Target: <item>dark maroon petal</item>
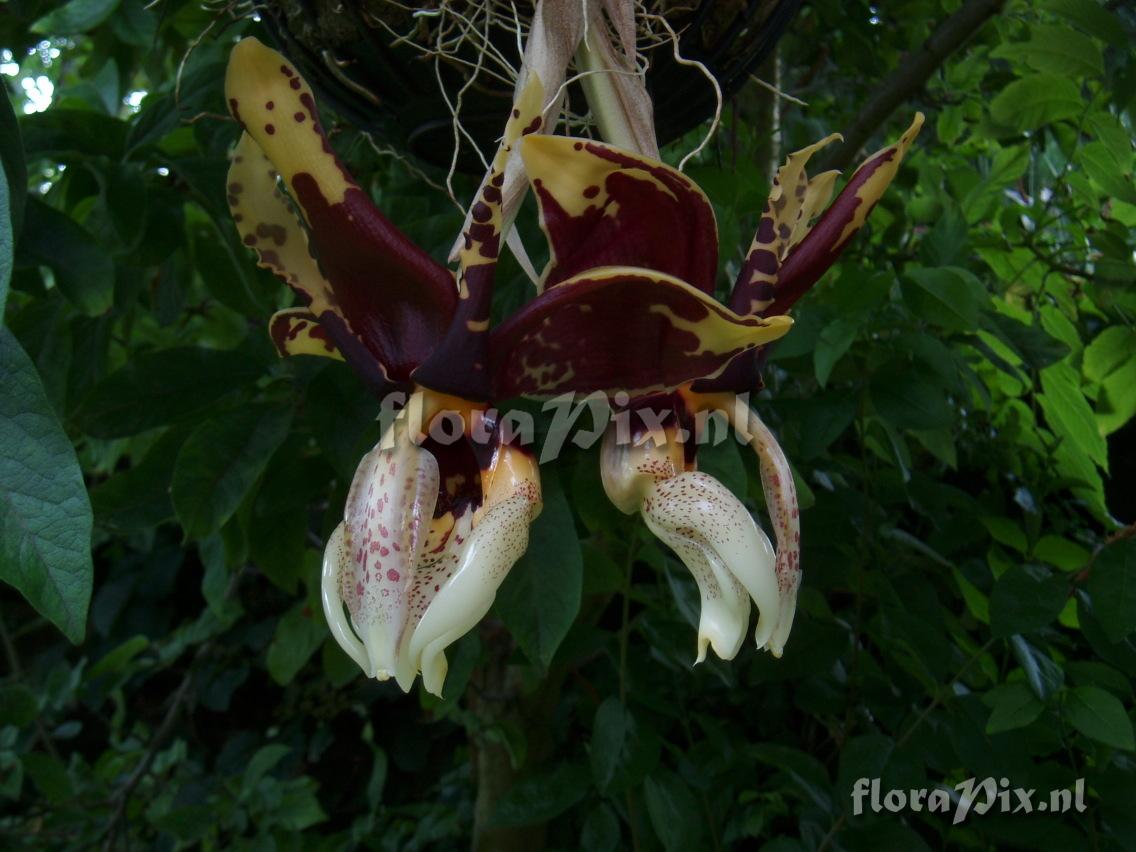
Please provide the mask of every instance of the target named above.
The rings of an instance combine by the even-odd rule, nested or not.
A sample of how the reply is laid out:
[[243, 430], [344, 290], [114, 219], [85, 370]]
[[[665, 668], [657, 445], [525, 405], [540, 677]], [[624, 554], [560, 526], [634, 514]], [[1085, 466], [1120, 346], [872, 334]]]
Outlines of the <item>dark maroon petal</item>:
[[491, 337], [491, 363], [497, 399], [517, 395], [549, 395], [567, 392], [626, 392], [635, 395], [667, 390], [697, 378], [715, 375], [737, 355], [783, 335], [789, 328], [788, 318], [739, 317], [709, 296], [682, 281], [647, 270], [619, 267], [595, 270], [547, 290], [495, 330]]
[[701, 189], [682, 173], [655, 160], [600, 143], [558, 136], [533, 136], [524, 141], [521, 153], [541, 209], [541, 224], [549, 240], [553, 257], [543, 286], [550, 287], [590, 269], [608, 266], [629, 266], [656, 270], [683, 280], [706, 293], [713, 293], [717, 266], [717, 231], [712, 207]]

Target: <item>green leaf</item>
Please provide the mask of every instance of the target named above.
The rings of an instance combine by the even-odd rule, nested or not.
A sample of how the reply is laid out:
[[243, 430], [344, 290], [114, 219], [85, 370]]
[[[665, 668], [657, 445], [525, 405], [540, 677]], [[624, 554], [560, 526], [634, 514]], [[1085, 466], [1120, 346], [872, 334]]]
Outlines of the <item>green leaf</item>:
[[995, 541], [1012, 548], [1020, 553], [1024, 554], [1028, 546], [1026, 537], [1020, 526], [1008, 518], [984, 516], [979, 519]]
[[1136, 185], [1133, 180], [1131, 157], [1117, 158], [1109, 147], [1102, 141], [1093, 141], [1081, 145], [1077, 150], [1075, 156], [1077, 163], [1083, 167], [1087, 175], [1111, 198], [1118, 199], [1130, 204], [1136, 204]]
[[985, 729], [987, 734], [994, 734], [1025, 727], [1037, 719], [1044, 710], [1044, 706], [1025, 682], [1016, 682], [998, 687], [989, 693], [994, 705]]
[[990, 103], [991, 116], [999, 123], [1020, 132], [1029, 131], [1050, 123], [1078, 115], [1084, 110], [1085, 102], [1075, 84], [1066, 77], [1047, 73], [1039, 73], [1012, 82]]
[[876, 371], [871, 380], [870, 391], [872, 402], [879, 416], [899, 429], [934, 429], [953, 425], [954, 414], [946, 398], [944, 390], [932, 373], [897, 360], [890, 362]]
[[[18, 240], [21, 233], [26, 198], [27, 174], [22, 137], [19, 125], [6, 87], [0, 95], [0, 163], [3, 169], [7, 192], [7, 205], [10, 209], [10, 225], [13, 241]], [[2, 317], [3, 298], [0, 298], [0, 317]]]
[[96, 521], [99, 525], [122, 531], [135, 531], [151, 528], [162, 522], [173, 518], [174, 514], [169, 492], [176, 457], [187, 435], [185, 428], [167, 430], [147, 452], [142, 461], [127, 469], [117, 470], [106, 480], [91, 490], [90, 495]]
[[38, 701], [34, 692], [25, 685], [16, 683], [11, 683], [0, 686], [0, 726], [8, 726], [23, 727], [34, 721], [38, 713]]
[[1067, 20], [1087, 33], [1117, 47], [1126, 48], [1130, 47], [1125, 27], [1121, 20], [1096, 0], [1044, 0], [1043, 8]]
[[0, 319], [2, 321], [7, 300], [14, 258], [14, 246], [11, 211], [11, 201], [9, 192], [7, 175], [4, 170], [0, 168]]
[[491, 820], [491, 825], [502, 826], [516, 826], [546, 822], [563, 813], [583, 798], [590, 787], [589, 771], [583, 763], [564, 763], [551, 770], [547, 770], [519, 781], [500, 799]]
[[286, 437], [292, 417], [292, 411], [261, 404], [224, 414], [199, 426], [189, 437], [178, 455], [173, 475], [171, 494], [176, 515], [190, 538], [203, 538], [219, 528], [232, 516], [264, 470], [270, 458]]
[[289, 610], [278, 622], [275, 635], [267, 650], [267, 666], [269, 674], [278, 685], [285, 686], [291, 682], [320, 646], [328, 634], [322, 618], [315, 617], [306, 603], [301, 603]]
[[1086, 566], [1090, 557], [1089, 550], [1067, 539], [1052, 535], [1045, 535], [1035, 544], [1032, 555], [1036, 559], [1057, 567], [1066, 572], [1078, 570]]
[[1118, 430], [1136, 414], [1136, 394], [1131, 391], [1136, 385], [1136, 331], [1123, 326], [1110, 326], [1103, 331], [1084, 349], [1083, 372], [1087, 379], [1100, 385], [1096, 401], [1095, 413], [1099, 431], [1105, 436]]
[[658, 737], [638, 726], [629, 709], [615, 697], [607, 697], [596, 712], [590, 747], [590, 758], [593, 777], [599, 790], [606, 794], [616, 794], [640, 782], [645, 775], [653, 769], [658, 760], [661, 744]]
[[1097, 554], [1089, 574], [1088, 588], [1092, 599], [1093, 611], [1111, 641], [1120, 642], [1136, 629], [1136, 540], [1124, 539], [1108, 545]]
[[1081, 686], [1069, 690], [1064, 704], [1064, 715], [1071, 725], [1087, 737], [1112, 747], [1130, 751], [1136, 748], [1132, 724], [1120, 700], [1111, 693], [1095, 686]]
[[33, 196], [27, 202], [24, 227], [19, 246], [18, 262], [20, 266], [41, 265], [51, 269], [60, 291], [81, 311], [89, 316], [96, 316], [108, 310], [113, 303], [115, 271], [113, 259], [88, 231], [68, 216]]
[[529, 544], [525, 555], [513, 568], [498, 592], [495, 605], [498, 613], [521, 648], [532, 661], [547, 668], [579, 611], [582, 586], [583, 559], [572, 513], [557, 478], [551, 469], [542, 472], [543, 510], [530, 528]]
[[35, 785], [50, 803], [57, 805], [61, 805], [73, 799], [75, 794], [74, 785], [66, 768], [59, 760], [46, 754], [35, 752], [22, 755], [24, 769]]
[[934, 325], [953, 331], [973, 331], [978, 327], [980, 310], [989, 298], [983, 285], [974, 275], [963, 269], [948, 267], [923, 269], [917, 268], [908, 271], [907, 275], [914, 286], [904, 286], [904, 299], [920, 317]]
[[846, 319], [837, 319], [825, 325], [820, 334], [814, 350], [814, 367], [817, 380], [821, 387], [825, 386], [836, 363], [844, 356], [855, 340], [859, 329], [859, 323]]
[[1091, 459], [1104, 470], [1108, 469], [1108, 450], [1106, 442], [1097, 427], [1095, 416], [1081, 389], [1079, 376], [1067, 363], [1053, 364], [1041, 372], [1042, 393], [1039, 400], [1047, 422], [1056, 435], [1069, 443], [1071, 447]]
[[292, 750], [291, 746], [281, 743], [272, 743], [262, 747], [252, 756], [245, 770], [242, 786], [245, 791], [252, 791], [267, 774], [273, 770]]
[[31, 31], [49, 36], [64, 36], [81, 34], [93, 29], [106, 20], [112, 15], [119, 4], [120, 0], [72, 0], [37, 20], [31, 25]]
[[619, 822], [609, 806], [601, 804], [590, 812], [584, 823], [581, 833], [580, 846], [583, 852], [616, 852], [620, 848], [621, 834]]
[[991, 595], [990, 605], [991, 627], [994, 635], [1000, 637], [1029, 632], [1045, 626], [1055, 619], [1063, 607], [1068, 596], [1066, 579], [1059, 575], [1051, 576], [1047, 570], [1037, 566], [1023, 565], [1006, 571], [998, 580]]
[[1043, 651], [1036, 648], [1019, 635], [1015, 635], [1010, 638], [1010, 645], [1015, 657], [1025, 673], [1028, 684], [1040, 700], [1045, 701], [1059, 689], [1064, 681], [1064, 671]]
[[668, 769], [660, 768], [647, 778], [644, 785], [644, 795], [650, 820], [658, 838], [668, 852], [681, 852], [699, 848], [702, 833], [701, 814], [693, 794], [680, 777]]
[[1076, 77], [1089, 77], [1102, 75], [1104, 70], [1102, 53], [1097, 43], [1091, 38], [1068, 27], [1053, 25], [1033, 24], [1030, 31], [1030, 38], [1027, 42], [1001, 45], [991, 52], [992, 57], [1023, 61], [1036, 71]]
[[120, 119], [87, 109], [75, 109], [54, 106], [48, 110], [19, 118], [19, 129], [23, 137], [24, 149], [39, 156], [64, 160], [75, 159], [77, 154], [118, 160], [122, 158], [130, 125]]
[[0, 375], [4, 375], [4, 391], [0, 395], [0, 499], [0, 578], [20, 590], [32, 606], [75, 643], [82, 641], [92, 588], [93, 568], [91, 554], [92, 512], [75, 451], [57, 420], [32, 363], [8, 329], [0, 327]]
[[77, 413], [79, 422], [87, 434], [101, 438], [125, 437], [184, 419], [212, 405], [233, 391], [255, 380], [261, 373], [260, 367], [237, 350], [212, 350], [193, 347], [179, 347], [139, 355], [98, 384]]

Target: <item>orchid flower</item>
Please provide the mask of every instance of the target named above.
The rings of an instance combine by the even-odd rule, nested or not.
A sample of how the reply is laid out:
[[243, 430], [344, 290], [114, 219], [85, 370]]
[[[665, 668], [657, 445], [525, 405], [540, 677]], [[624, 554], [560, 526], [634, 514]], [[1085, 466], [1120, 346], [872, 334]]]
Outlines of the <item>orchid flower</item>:
[[[834, 263], [894, 177], [924, 118], [920, 113], [900, 139], [865, 160], [827, 211], [837, 173], [828, 171], [809, 180], [805, 168], [808, 158], [837, 135], [790, 155], [777, 174], [756, 235], [734, 288], [729, 313], [712, 300], [717, 266], [717, 234], [713, 211], [703, 192], [683, 174], [645, 155], [582, 139], [545, 137], [526, 139], [520, 149], [540, 207], [541, 224], [553, 254], [542, 279], [543, 294], [495, 332], [495, 359], [505, 350], [518, 365], [551, 364], [550, 350], [577, 354], [557, 367], [530, 368], [514, 381], [524, 390], [593, 390], [589, 367], [606, 358], [627, 357], [622, 385], [633, 397], [628, 405], [629, 434], [620, 436], [614, 423], [605, 436], [601, 460], [603, 483], [614, 504], [626, 513], [640, 512], [650, 530], [678, 554], [699, 586], [702, 603], [696, 658], [703, 661], [708, 645], [722, 659], [733, 659], [745, 638], [751, 598], [759, 610], [755, 644], [780, 657], [792, 627], [801, 575], [799, 512], [791, 467], [772, 433], [753, 410], [736, 402], [736, 394], [760, 388], [758, 347], [747, 347], [726, 362], [717, 323], [733, 328], [759, 318], [771, 324], [766, 344], [788, 330], [787, 310]], [[696, 465], [699, 414], [721, 410], [755, 453], [776, 542], [776, 549], [736, 496]], [[606, 350], [587, 359], [568, 330], [588, 317], [570, 314], [568, 304], [581, 310], [580, 288], [600, 289], [612, 279], [625, 283], [597, 295], [619, 305], [619, 321], [604, 331], [612, 335]], [[659, 323], [670, 324], [665, 343], [649, 336], [649, 330]], [[540, 335], [525, 337], [519, 329], [536, 327], [532, 314], [540, 315]], [[692, 303], [681, 308], [667, 299], [680, 291]], [[634, 292], [626, 282], [651, 279], [655, 284]], [[502, 375], [507, 380], [517, 373], [506, 367]]]
[[[304, 300], [305, 306], [281, 311], [272, 318], [269, 331], [281, 354], [317, 354], [345, 360], [379, 397], [393, 390], [412, 390], [410, 401], [376, 447], [363, 458], [352, 481], [343, 518], [326, 544], [321, 598], [332, 634], [370, 678], [394, 678], [407, 691], [420, 670], [426, 690], [440, 695], [446, 672], [445, 649], [487, 613], [502, 579], [527, 547], [529, 525], [542, 507], [537, 466], [526, 449], [504, 443], [488, 408], [495, 382], [488, 356], [489, 309], [502, 231], [500, 186], [509, 152], [523, 134], [541, 127], [542, 86], [534, 75], [515, 103], [500, 151], [471, 211], [456, 276], [415, 245], [382, 214], [336, 158], [321, 127], [311, 89], [284, 57], [250, 37], [233, 48], [225, 82], [231, 112], [244, 128], [228, 176], [229, 204], [244, 243]], [[456, 443], [435, 438], [430, 426], [449, 413], [462, 418]]]

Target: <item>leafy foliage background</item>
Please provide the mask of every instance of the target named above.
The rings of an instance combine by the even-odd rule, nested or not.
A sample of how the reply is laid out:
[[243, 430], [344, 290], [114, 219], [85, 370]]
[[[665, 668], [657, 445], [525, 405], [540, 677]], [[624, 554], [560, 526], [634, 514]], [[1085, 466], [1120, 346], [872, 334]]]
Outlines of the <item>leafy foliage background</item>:
[[[846, 258], [796, 310], [797, 327], [771, 354], [760, 406], [797, 467], [802, 495], [805, 581], [793, 636], [780, 662], [745, 648], [731, 665], [712, 660], [692, 669], [698, 594], [679, 562], [605, 501], [594, 451], [570, 450], [545, 470], [547, 505], [488, 622], [453, 647], [445, 701], [364, 680], [328, 635], [317, 596], [320, 555], [359, 457], [376, 439], [377, 404], [341, 364], [276, 360], [264, 329], [269, 314], [289, 298], [238, 244], [223, 201], [226, 152], [237, 131], [224, 114], [221, 82], [228, 46], [256, 25], [179, 0], [7, 0], [0, 18], [1, 67], [13, 106], [0, 120], [0, 287], [11, 279], [0, 342], [0, 577], [5, 674], [0, 687], [0, 843], [8, 848], [112, 848], [447, 849], [467, 847], [475, 819], [500, 848], [619, 849], [1136, 848], [1133, 720], [1136, 632], [1132, 414], [1136, 413], [1136, 207], [1132, 138], [1136, 18], [1124, 4], [1076, 0], [1010, 3], [880, 130], [890, 137], [915, 107], [928, 112], [929, 128]], [[780, 45], [781, 85], [810, 105], [780, 105], [780, 156], [840, 127], [957, 3], [810, 2]], [[715, 201], [723, 247], [723, 288], [740, 261], [768, 187], [772, 100], [754, 86], [731, 103], [723, 130], [692, 172]], [[1044, 792], [1085, 779], [1088, 810], [1072, 814], [984, 814], [955, 826], [943, 813], [851, 814], [850, 788], [863, 775], [906, 790], [990, 776]], [[334, 142], [392, 219], [441, 258], [461, 219], [446, 197], [350, 127], [338, 126]], [[729, 442], [702, 456], [702, 464], [761, 509], [753, 462]], [[504, 284], [501, 312], [529, 295], [515, 269]], [[24, 114], [47, 91], [51, 107]]]

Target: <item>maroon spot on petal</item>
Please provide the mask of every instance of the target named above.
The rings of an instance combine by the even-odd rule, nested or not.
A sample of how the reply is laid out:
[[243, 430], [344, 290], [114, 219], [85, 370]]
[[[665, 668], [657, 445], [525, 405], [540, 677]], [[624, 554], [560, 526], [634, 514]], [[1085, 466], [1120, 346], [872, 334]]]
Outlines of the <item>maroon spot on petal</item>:
[[500, 190], [494, 186], [487, 186], [483, 192], [483, 196], [487, 202], [496, 204], [502, 202], [502, 195]]
[[364, 588], [362, 582], [357, 582], [355, 591], [357, 596], [358, 597], [362, 598], [364, 593]]
[[257, 237], [271, 239], [276, 246], [282, 246], [286, 243], [287, 233], [286, 228], [281, 225], [262, 223], [258, 223], [256, 230]]
[[293, 90], [299, 90], [301, 87], [301, 83], [299, 78], [295, 78], [290, 81], [290, 85]]
[[400, 578], [400, 575], [398, 571], [394, 569], [389, 569], [387, 572], [387, 577], [390, 581], [394, 582], [398, 582]]
[[776, 254], [771, 251], [763, 249], [757, 249], [749, 255], [748, 264], [755, 271], [770, 275], [775, 274], [778, 269], [778, 260]]
[[492, 217], [492, 211], [489, 206], [481, 202], [477, 202], [473, 207], [471, 211], [472, 219], [476, 222], [483, 223], [489, 221]]
[[275, 105], [273, 101], [269, 100], [271, 101], [266, 102], [265, 107], [268, 110], [273, 110]]
[[595, 198], [599, 194], [600, 188], [595, 185], [586, 187], [583, 191], [583, 197], [590, 199]]
[[584, 146], [582, 142], [576, 142], [573, 147], [574, 149], [578, 151], [582, 150]]
[[756, 237], [757, 241], [763, 243], [768, 243], [773, 241], [774, 237], [774, 223], [772, 217], [763, 217], [760, 222]]
[[246, 234], [243, 239], [243, 243], [248, 246], [256, 245], [257, 239], [255, 235], [251, 234]]
[[513, 118], [518, 118], [520, 117], [520, 113], [519, 109], [515, 108], [512, 110], [512, 114]]
[[294, 115], [294, 120], [298, 123], [302, 123], [305, 119], [306, 115], [302, 112], [296, 112]]
[[491, 180], [492, 185], [499, 188], [503, 185], [504, 179], [504, 172], [495, 175]]
[[286, 65], [281, 65], [280, 68], [281, 73], [288, 77], [293, 77], [294, 73], [291, 68]]
[[529, 125], [522, 130], [522, 136], [537, 132], [542, 125], [542, 118], [538, 114]]
[[275, 132], [275, 128], [273, 124], [270, 123], [265, 125], [265, 132], [270, 135], [273, 135]]

